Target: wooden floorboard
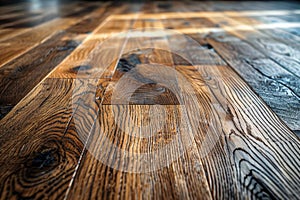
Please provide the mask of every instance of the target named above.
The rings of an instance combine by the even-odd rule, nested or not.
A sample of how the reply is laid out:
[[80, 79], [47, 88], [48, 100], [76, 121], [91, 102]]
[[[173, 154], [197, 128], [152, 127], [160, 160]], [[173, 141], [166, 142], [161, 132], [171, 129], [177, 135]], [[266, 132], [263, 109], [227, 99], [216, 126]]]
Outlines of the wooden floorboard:
[[143, 2], [103, 2], [83, 1], [61, 2], [43, 1], [39, 3], [24, 2], [1, 3], [0, 12], [0, 199], [295, 199], [299, 199], [300, 135], [300, 4], [295, 1], [254, 2], [250, 1], [207, 1], [167, 2], [163, 1]]
[[[92, 13], [67, 29], [59, 32], [44, 41], [39, 45], [30, 50], [21, 56], [9, 62], [0, 68], [1, 90], [1, 113], [0, 118], [6, 115], [12, 107], [16, 105], [22, 98], [26, 96], [29, 91], [33, 89], [36, 85], [64, 60], [64, 58], [70, 54], [87, 36], [86, 34], [80, 34], [86, 30], [89, 30], [90, 26], [94, 27], [99, 25], [98, 24], [92, 23], [83, 23], [88, 16], [90, 20], [101, 20], [105, 19], [105, 5], [95, 12]], [[32, 60], [33, 56], [36, 60]]]

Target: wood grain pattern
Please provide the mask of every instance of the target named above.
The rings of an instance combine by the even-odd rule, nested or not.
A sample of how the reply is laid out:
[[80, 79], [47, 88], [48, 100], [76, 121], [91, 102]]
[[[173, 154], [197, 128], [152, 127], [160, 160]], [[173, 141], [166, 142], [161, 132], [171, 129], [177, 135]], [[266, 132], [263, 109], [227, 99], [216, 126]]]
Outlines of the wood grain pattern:
[[[293, 130], [297, 131], [299, 128], [298, 123], [299, 111], [297, 111], [299, 107], [299, 96], [298, 92], [299, 88], [299, 79], [273, 61], [267, 58], [262, 54], [254, 50], [251, 53], [251, 46], [245, 42], [237, 40], [233, 41], [219, 39], [216, 36], [215, 39], [210, 39], [209, 42], [221, 55], [230, 65], [234, 67], [261, 96], [271, 107]], [[282, 104], [286, 99], [289, 103], [287, 104]], [[255, 68], [249, 72], [248, 68]]]
[[[173, 104], [170, 92], [165, 94], [156, 91], [155, 86], [151, 87], [146, 84], [144, 88], [137, 90], [131, 99], [130, 105], [111, 105], [110, 98], [115, 85], [122, 76], [140, 64], [162, 62], [172, 65], [172, 55], [164, 53], [158, 54], [150, 60], [142, 59], [145, 57], [151, 57], [152, 52], [147, 54], [139, 52], [143, 50], [138, 50], [136, 54], [132, 53], [128, 55], [122, 56], [108, 85], [102, 97], [99, 107], [99, 113], [90, 136], [90, 143], [101, 143], [101, 135], [104, 134], [118, 146], [131, 152], [149, 152], [162, 147], [180, 130], [175, 128], [180, 126], [177, 117], [180, 112], [179, 107]], [[79, 170], [75, 177], [74, 183], [76, 183], [84, 177], [89, 176], [87, 179], [79, 184], [73, 184], [68, 194], [69, 199], [77, 198], [81, 199], [92, 198], [115, 198], [119, 196], [121, 198], [162, 198], [169, 194], [175, 199], [188, 198], [198, 198], [211, 199], [207, 183], [204, 177], [204, 172], [200, 161], [198, 152], [193, 149], [168, 167], [154, 172], [139, 174], [122, 172], [117, 170], [110, 169], [94, 157], [102, 153], [98, 146], [92, 146], [85, 152], [84, 157], [79, 166]], [[135, 121], [142, 123], [147, 123], [147, 119], [143, 117], [147, 115], [151, 107], [145, 104], [167, 104], [167, 122], [163, 130], [156, 136], [148, 141], [130, 137], [126, 131], [122, 131], [118, 126], [130, 126], [130, 122], [124, 117], [129, 116], [133, 116]], [[128, 38], [124, 51], [134, 44], [138, 47], [143, 47], [143, 41], [149, 40], [158, 46], [167, 45], [167, 39], [154, 40], [142, 37], [138, 38]], [[161, 26], [160, 22], [151, 22], [143, 20], [137, 20], [134, 24], [134, 28], [148, 28]], [[197, 192], [191, 193], [188, 189], [197, 187]], [[190, 165], [194, 167], [183, 168], [183, 165]], [[154, 126], [159, 121], [150, 121]], [[175, 153], [177, 150], [174, 146], [171, 150]], [[164, 59], [162, 60], [158, 55], [163, 55]], [[135, 81], [146, 81], [142, 78]], [[139, 59], [138, 55], [142, 55], [144, 57]], [[114, 116], [121, 116], [115, 120]], [[155, 97], [158, 102], [153, 102]], [[116, 124], [116, 120], [122, 123]], [[120, 135], [117, 140], [116, 135]], [[151, 131], [149, 128], [149, 135]], [[154, 193], [151, 191], [158, 191]]]
[[24, 2], [8, 2], [0, 6], [0, 119], [0, 199], [299, 199], [300, 141], [296, 134], [300, 132], [300, 110], [299, 49], [297, 28], [300, 5], [296, 2], [266, 2], [234, 1], [168, 2], [164, 1], [142, 2], [71, 2], [41, 1], [40, 3]]
[[58, 20], [53, 20], [36, 27], [29, 31], [19, 35], [16, 37], [12, 39], [11, 38], [7, 40], [1, 42], [1, 46], [0, 51], [2, 58], [0, 62], [0, 67], [2, 66], [11, 60], [19, 56], [25, 52], [31, 49], [39, 44], [56, 32], [64, 29], [77, 22], [73, 19], [56, 19]]
[[[31, 50], [22, 56], [13, 60], [0, 68], [0, 86], [1, 90], [0, 99], [0, 107], [14, 106], [24, 97], [53, 69], [67, 56], [77, 47], [81, 40], [74, 40], [71, 34], [67, 34], [66, 32], [60, 32], [49, 39], [42, 44]], [[1, 112], [1, 119], [7, 112]], [[34, 56], [34, 60], [32, 59]]]
[[[1, 105], [0, 118], [3, 118], [10, 110], [14, 106], [32, 89], [67, 56], [81, 43], [83, 39], [87, 37], [86, 35], [80, 35], [80, 31], [76, 27], [81, 24], [81, 29], [86, 28], [82, 22], [88, 17], [90, 19], [99, 18], [103, 13], [105, 7], [101, 7], [100, 9], [89, 14], [76, 24], [67, 29], [52, 36], [41, 44], [30, 50], [22, 56], [13, 60], [0, 68], [1, 85], [0, 83], [1, 92], [0, 105]], [[33, 56], [36, 61], [31, 61]]]
[[[98, 33], [103, 31], [104, 33], [108, 33], [111, 31], [111, 27], [114, 23], [114, 21], [111, 21], [108, 15], [110, 13], [116, 13], [124, 11], [128, 6], [122, 6], [112, 10], [108, 10], [106, 14], [104, 13], [105, 17], [94, 31], [94, 34], [86, 38], [78, 48], [66, 59], [51, 73], [50, 77], [55, 78], [76, 78], [78, 71], [81, 66], [89, 66], [85, 68], [86, 73], [94, 69], [93, 65], [97, 65], [92, 58], [87, 62], [87, 57], [93, 57], [92, 51], [97, 47], [110, 35], [108, 34], [101, 36], [97, 37]], [[116, 28], [121, 32], [126, 30], [130, 27], [131, 21], [126, 21]], [[107, 49], [107, 53], [108, 57], [111, 53], [114, 55], [119, 53], [117, 52], [113, 52], [113, 47], [111, 50]]]
[[[77, 137], [75, 130], [68, 131], [68, 124], [70, 123], [72, 111], [71, 103], [72, 89], [72, 80], [64, 79], [62, 80], [50, 79], [45, 81], [37, 87], [14, 109], [1, 121], [1, 153], [2, 157], [0, 162], [2, 167], [1, 180], [1, 198], [63, 198], [70, 180], [82, 147], [83, 146]], [[14, 121], [18, 121], [18, 117], [24, 118], [17, 128]], [[11, 151], [14, 146], [17, 147], [16, 151]], [[50, 125], [55, 123], [55, 128]], [[53, 104], [53, 101], [59, 103]]]
[[[272, 187], [267, 187], [263, 183], [266, 179], [265, 170], [271, 172], [273, 167], [279, 170], [286, 170], [286, 167], [279, 167], [284, 160], [280, 161], [281, 157], [286, 157], [289, 155], [276, 155], [276, 148], [281, 148], [282, 143], [289, 143], [290, 145], [285, 147], [291, 148], [284, 152], [291, 152], [294, 148], [299, 149], [299, 142], [295, 135], [285, 126], [280, 126], [281, 122], [272, 112], [267, 111], [268, 109], [265, 104], [253, 105], [251, 98], [257, 98], [256, 96], [243, 81], [233, 74], [235, 73], [225, 67], [219, 66], [219, 73], [227, 73], [222, 75], [216, 75], [217, 78], [222, 78], [223, 84], [219, 84], [220, 79], [212, 80], [213, 87], [209, 87], [220, 104], [220, 110], [216, 110], [219, 117], [227, 113], [231, 119], [221, 120], [222, 127], [224, 135], [220, 136], [224, 142], [220, 150], [215, 149], [218, 153], [222, 148], [226, 153], [223, 158], [229, 163], [232, 163], [230, 171], [234, 174], [233, 191], [237, 190], [241, 196], [235, 198], [241, 198], [247, 196], [250, 198], [258, 198], [262, 197], [275, 198], [282, 198], [287, 197], [292, 198], [296, 198], [297, 179], [298, 175], [295, 170], [295, 174], [288, 177], [281, 176], [276, 173], [278, 177], [271, 176], [267, 179], [272, 182]], [[224, 177], [229, 178], [225, 174], [226, 165], [224, 160], [217, 165], [210, 163], [212, 159], [217, 159], [217, 153], [204, 163], [204, 169], [208, 171], [214, 170], [219, 176], [212, 175], [208, 177], [211, 188], [224, 188], [216, 185], [221, 182], [213, 179], [217, 177]], [[274, 133], [279, 130], [289, 133], [284, 135], [288, 138], [270, 139], [269, 133]], [[262, 117], [258, 121], [259, 116], [263, 117], [267, 116], [271, 118], [269, 123], [265, 122], [262, 125]], [[217, 197], [227, 194], [222, 191], [215, 191], [214, 195]], [[292, 166], [293, 160], [298, 160], [298, 154], [295, 154], [296, 157], [290, 160]], [[204, 66], [200, 71], [213, 70]], [[294, 177], [294, 185], [290, 185], [293, 178], [290, 177]], [[242, 86], [238, 86], [236, 81], [241, 82]], [[225, 89], [217, 88], [224, 84]], [[248, 109], [254, 110], [246, 113], [244, 112]], [[263, 152], [274, 152], [275, 153], [267, 154]], [[239, 105], [238, 110], [232, 108], [237, 108], [236, 105]], [[244, 97], [241, 101], [240, 94]], [[258, 109], [261, 113], [255, 113]], [[259, 173], [261, 169], [265, 173]], [[291, 187], [289, 192], [287, 187]], [[274, 124], [268, 124], [272, 121]], [[278, 137], [283, 136], [280, 133]], [[283, 187], [284, 182], [287, 184]], [[299, 164], [295, 163], [295, 167]], [[248, 94], [246, 99], [245, 94]]]
[[[229, 34], [215, 34], [211, 36], [209, 42], [222, 57], [244, 77], [247, 81], [265, 100], [268, 104], [289, 126], [295, 133], [299, 133], [299, 121], [300, 117], [299, 112], [299, 80], [297, 66], [292, 64], [294, 57], [298, 55], [298, 47], [294, 46], [293, 48], [286, 44], [280, 43], [283, 38], [273, 36], [273, 38], [269, 38], [262, 33], [250, 27], [249, 31], [245, 31], [231, 30], [229, 25], [223, 25], [229, 28], [227, 31], [232, 32], [238, 37], [235, 37]], [[254, 67], [254, 70], [246, 70], [250, 67]], [[288, 101], [288, 104], [282, 104], [282, 101]], [[235, 23], [235, 21], [229, 21], [229, 24]], [[215, 21], [220, 20], [214, 18]]]

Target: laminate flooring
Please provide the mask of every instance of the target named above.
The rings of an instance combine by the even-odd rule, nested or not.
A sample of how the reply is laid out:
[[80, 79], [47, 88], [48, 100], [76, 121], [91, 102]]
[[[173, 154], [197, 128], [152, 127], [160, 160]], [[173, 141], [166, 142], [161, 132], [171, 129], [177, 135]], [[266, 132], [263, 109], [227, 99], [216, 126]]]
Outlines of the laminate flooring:
[[78, 1], [22, 1], [1, 3], [0, 12], [0, 199], [299, 199], [300, 184], [300, 4], [294, 1], [194, 1], [114, 2]]

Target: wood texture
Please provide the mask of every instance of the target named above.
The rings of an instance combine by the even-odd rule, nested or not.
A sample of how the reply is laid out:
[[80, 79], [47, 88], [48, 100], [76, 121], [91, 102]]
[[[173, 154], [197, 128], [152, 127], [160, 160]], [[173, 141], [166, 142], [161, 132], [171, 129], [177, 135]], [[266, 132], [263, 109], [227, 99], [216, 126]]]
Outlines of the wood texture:
[[[39, 5], [31, 2], [8, 3], [0, 6], [0, 193], [0, 199], [299, 199], [300, 141], [296, 134], [300, 134], [299, 26], [299, 2], [256, 2], [242, 1], [168, 2], [63, 2], [42, 1]], [[151, 160], [141, 156], [147, 154]]]
[[[6, 115], [14, 105], [15, 105], [32, 89], [62, 61], [67, 56], [88, 36], [84, 34], [81, 34], [82, 30], [86, 30], [92, 26], [97, 26], [90, 23], [86, 23], [82, 24], [87, 18], [91, 20], [102, 19], [106, 7], [104, 6], [86, 16], [76, 24], [63, 31], [61, 31], [52, 36], [41, 44], [19, 57], [6, 64], [0, 68], [1, 90], [0, 106], [1, 104], [0, 118]], [[35, 60], [32, 60], [33, 56]], [[79, 25], [81, 29], [78, 28]]]
[[[260, 94], [276, 113], [280, 115], [282, 118], [296, 133], [299, 132], [299, 92], [299, 80], [297, 66], [297, 61], [292, 57], [297, 57], [299, 48], [294, 45], [287, 45], [291, 42], [285, 41], [285, 43], [279, 42], [285, 39], [279, 34], [273, 34], [269, 36], [256, 30], [252, 27], [248, 25], [245, 25], [249, 30], [231, 30], [230, 25], [239, 24], [236, 20], [227, 19], [227, 25], [222, 25], [228, 32], [233, 33], [233, 35], [224, 33], [212, 35], [209, 40], [211, 44], [220, 55], [243, 76], [254, 89]], [[224, 18], [214, 18], [213, 20], [218, 23]], [[252, 66], [255, 70], [246, 70]], [[287, 104], [282, 104], [282, 101], [287, 101]], [[291, 63], [296, 62], [295, 65]]]

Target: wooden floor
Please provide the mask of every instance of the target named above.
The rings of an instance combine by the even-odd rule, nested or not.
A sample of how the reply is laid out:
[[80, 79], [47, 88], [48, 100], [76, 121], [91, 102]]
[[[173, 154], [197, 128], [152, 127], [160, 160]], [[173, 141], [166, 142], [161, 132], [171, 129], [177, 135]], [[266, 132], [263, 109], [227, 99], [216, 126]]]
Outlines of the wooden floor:
[[28, 1], [2, 4], [0, 8], [0, 187], [1, 199], [202, 199], [300, 199], [300, 87], [300, 4], [294, 1], [252, 1], [158, 2], [136, 3], [96, 2]]

